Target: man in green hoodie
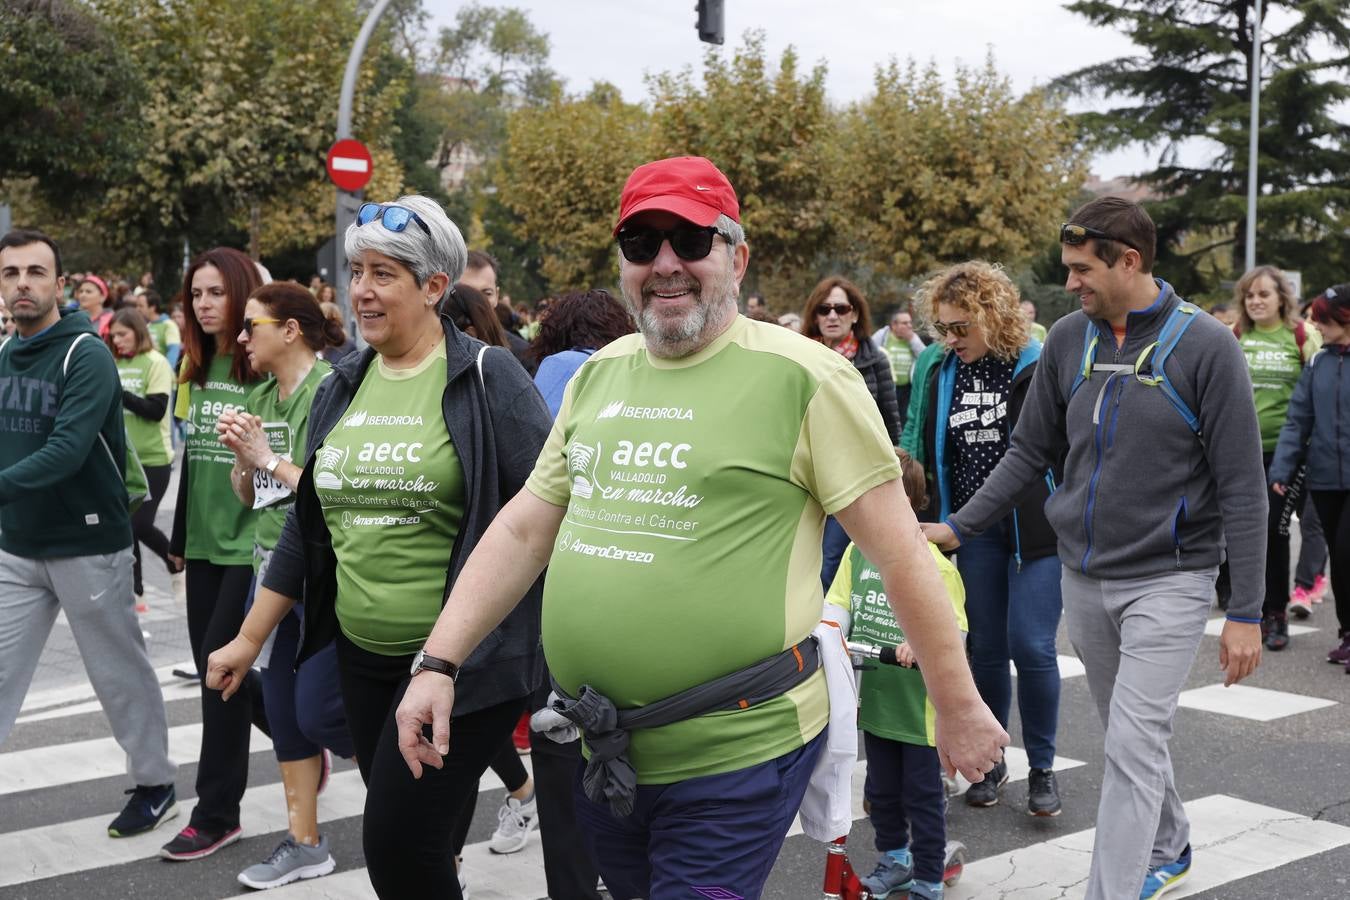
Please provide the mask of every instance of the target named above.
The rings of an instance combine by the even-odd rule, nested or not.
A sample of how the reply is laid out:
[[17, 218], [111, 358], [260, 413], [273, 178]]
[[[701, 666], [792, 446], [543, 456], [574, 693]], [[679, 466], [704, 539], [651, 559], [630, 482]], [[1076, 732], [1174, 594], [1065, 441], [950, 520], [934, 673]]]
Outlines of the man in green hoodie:
[[37, 231], [13, 231], [0, 238], [0, 290], [17, 325], [17, 334], [0, 349], [0, 745], [11, 730], [58, 612], [64, 612], [80, 650], [92, 685], [124, 752], [135, 787], [124, 809], [109, 826], [109, 836], [122, 837], [147, 831], [175, 815], [174, 763], [168, 758], [167, 723], [162, 696], [136, 619], [132, 589], [132, 539], [124, 477], [126, 449], [119, 380], [113, 357], [84, 312], [61, 314], [62, 284], [59, 249], [53, 240]]

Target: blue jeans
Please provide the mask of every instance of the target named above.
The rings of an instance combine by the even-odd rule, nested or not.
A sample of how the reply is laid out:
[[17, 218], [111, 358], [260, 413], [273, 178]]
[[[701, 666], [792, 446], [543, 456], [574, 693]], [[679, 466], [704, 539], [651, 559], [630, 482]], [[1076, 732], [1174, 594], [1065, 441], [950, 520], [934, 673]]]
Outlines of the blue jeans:
[[740, 770], [667, 784], [639, 785], [632, 814], [617, 818], [607, 806], [588, 799], [581, 787], [582, 766], [577, 766], [574, 784], [576, 818], [598, 864], [602, 878], [614, 897], [674, 898], [697, 897], [758, 900], [797, 811], [825, 741], [823, 732], [804, 746], [772, 760]]
[[1054, 760], [1060, 685], [1055, 642], [1062, 606], [1060, 581], [1061, 563], [1056, 555], [1021, 562], [1020, 572], [1008, 539], [1011, 516], [977, 537], [969, 538], [958, 551], [957, 565], [965, 586], [972, 674], [981, 696], [1004, 728], [1008, 725], [1011, 701], [1010, 659], [1016, 664], [1018, 679], [1018, 702], [1024, 746], [1033, 768], [1051, 768]]
[[937, 748], [900, 742], [864, 732], [867, 763], [865, 794], [870, 806], [869, 817], [874, 827], [877, 851], [884, 852], [910, 847], [913, 857], [914, 875], [921, 880], [935, 882], [943, 881], [946, 837], [945, 826], [946, 800]]

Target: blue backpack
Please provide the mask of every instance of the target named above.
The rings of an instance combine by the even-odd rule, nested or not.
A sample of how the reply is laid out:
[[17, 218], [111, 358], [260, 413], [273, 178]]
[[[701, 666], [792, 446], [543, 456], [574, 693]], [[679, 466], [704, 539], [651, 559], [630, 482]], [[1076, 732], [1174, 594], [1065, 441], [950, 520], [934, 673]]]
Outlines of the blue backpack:
[[[1165, 371], [1165, 363], [1190, 325], [1203, 313], [1193, 304], [1182, 302], [1170, 313], [1161, 330], [1157, 340], [1142, 351], [1133, 365], [1096, 363], [1095, 358], [1100, 336], [1099, 330], [1089, 322], [1085, 332], [1082, 361], [1069, 394], [1070, 400], [1084, 381], [1089, 379], [1095, 370], [1111, 372], [1133, 372], [1136, 379], [1145, 385], [1159, 387], [1193, 433], [1203, 442], [1200, 421], [1173, 386]], [[1101, 404], [1107, 385], [1103, 384], [1094, 411], [1094, 424], [1099, 422]]]

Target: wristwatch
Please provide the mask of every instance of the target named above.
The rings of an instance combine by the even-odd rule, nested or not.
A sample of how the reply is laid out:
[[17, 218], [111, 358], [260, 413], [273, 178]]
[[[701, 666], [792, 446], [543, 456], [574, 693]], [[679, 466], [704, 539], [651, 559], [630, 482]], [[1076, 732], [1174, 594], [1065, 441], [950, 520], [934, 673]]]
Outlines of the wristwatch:
[[419, 650], [413, 660], [410, 670], [411, 676], [415, 676], [421, 671], [426, 670], [433, 671], [448, 676], [454, 683], [457, 679], [461, 666], [451, 662], [428, 654], [423, 650]]
[[280, 462], [282, 461], [280, 456], [274, 454], [270, 460], [264, 466], [265, 470], [270, 474], [275, 474]]

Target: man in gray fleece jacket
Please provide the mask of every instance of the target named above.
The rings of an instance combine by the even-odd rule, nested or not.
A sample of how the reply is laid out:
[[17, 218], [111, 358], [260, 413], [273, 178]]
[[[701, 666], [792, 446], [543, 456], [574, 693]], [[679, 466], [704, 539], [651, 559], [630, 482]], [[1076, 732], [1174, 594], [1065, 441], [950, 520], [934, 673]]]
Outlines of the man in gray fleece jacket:
[[[1234, 592], [1221, 638], [1220, 663], [1228, 686], [1251, 674], [1259, 663], [1265, 531], [1261, 442], [1244, 355], [1224, 325], [1181, 301], [1168, 284], [1151, 276], [1157, 232], [1141, 206], [1118, 198], [1098, 198], [1079, 209], [1061, 231], [1062, 259], [1069, 272], [1066, 287], [1081, 299], [1082, 309], [1059, 320], [1050, 331], [1009, 451], [978, 492], [944, 524], [924, 527], [932, 540], [949, 549], [1001, 519], [1028, 485], [1063, 458], [1064, 480], [1045, 506], [1057, 534], [1066, 624], [1106, 730], [1104, 779], [1087, 898], [1094, 900], [1157, 896], [1184, 877], [1190, 866], [1189, 825], [1174, 783], [1168, 744], [1179, 695], [1196, 655], [1211, 607], [1217, 569], [1227, 550]], [[1180, 305], [1174, 327], [1194, 317], [1161, 367], [1184, 406], [1198, 418], [1194, 429], [1149, 368], [1164, 356], [1160, 334]]]

